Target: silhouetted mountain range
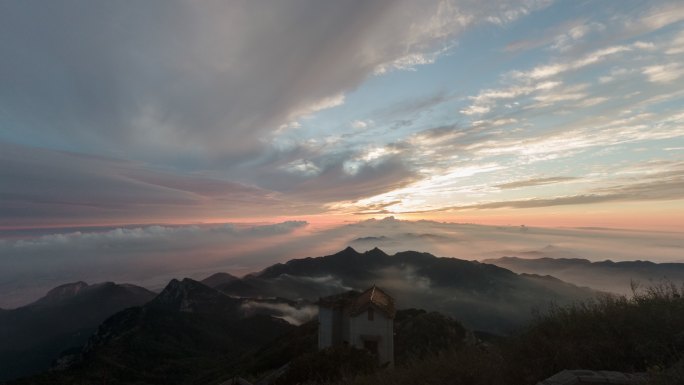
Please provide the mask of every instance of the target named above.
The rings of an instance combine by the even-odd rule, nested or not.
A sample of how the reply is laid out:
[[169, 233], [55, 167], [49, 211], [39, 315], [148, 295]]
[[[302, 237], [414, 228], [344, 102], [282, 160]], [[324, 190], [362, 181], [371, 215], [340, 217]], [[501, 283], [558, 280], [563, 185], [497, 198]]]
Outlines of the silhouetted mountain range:
[[376, 248], [362, 254], [349, 247], [338, 253], [324, 257], [297, 259], [269, 267], [258, 273], [248, 275], [241, 279], [219, 284], [214, 287], [230, 295], [245, 297], [284, 297], [292, 299], [316, 300], [320, 296], [330, 295], [349, 289], [361, 290], [376, 284], [388, 290], [402, 307], [418, 307], [441, 312], [456, 317], [469, 327], [474, 329], [497, 332], [503, 332], [522, 325], [529, 319], [532, 309], [544, 309], [552, 302], [562, 304], [593, 296], [595, 292], [554, 279], [532, 275], [519, 275], [498, 266], [453, 258], [439, 258], [427, 253], [409, 251], [389, 255]]
[[[245, 300], [234, 298], [190, 279], [174, 280], [153, 300], [142, 306], [126, 309], [107, 319], [90, 339], [84, 349], [75, 355], [62, 357], [59, 370], [12, 382], [16, 384], [88, 384], [97, 383], [118, 384], [216, 384], [237, 374], [254, 376], [277, 368], [296, 358], [316, 353], [317, 347], [317, 322], [313, 321], [297, 327], [277, 318], [261, 314], [247, 315], [240, 309]], [[399, 311], [396, 318], [397, 361], [402, 363], [466, 343], [466, 331], [458, 321], [437, 313], [412, 309]]]
[[156, 298], [145, 305], [124, 310], [107, 319], [90, 339], [81, 353], [73, 357], [65, 364], [71, 369], [54, 376], [49, 375], [43, 376], [44, 382], [63, 383], [101, 383], [105, 381], [110, 384], [125, 383], [176, 384], [212, 382], [223, 371], [235, 370], [235, 366], [249, 350], [257, 348], [294, 329], [294, 326], [278, 318], [260, 314], [244, 317], [241, 307], [244, 300], [230, 297], [199, 282], [189, 279], [172, 280]]
[[[71, 349], [55, 363], [54, 368], [66, 370], [36, 376], [16, 383], [146, 383], [210, 383], [217, 378], [244, 370], [255, 372], [268, 369], [312, 348], [316, 329], [306, 322], [316, 316], [316, 307], [311, 304], [320, 297], [353, 289], [362, 290], [374, 284], [381, 286], [393, 296], [400, 308], [422, 308], [444, 314], [420, 312], [412, 315], [397, 331], [408, 337], [402, 350], [408, 356], [421, 356], [421, 350], [410, 339], [434, 339], [434, 334], [417, 331], [431, 323], [443, 325], [450, 331], [444, 335], [462, 336], [450, 322], [448, 316], [457, 319], [470, 329], [501, 333], [523, 325], [531, 316], [533, 309], [544, 309], [552, 303], [566, 303], [591, 297], [596, 292], [569, 284], [555, 278], [532, 275], [519, 275], [497, 266], [452, 258], [439, 258], [430, 254], [410, 251], [389, 255], [377, 248], [363, 253], [348, 248], [338, 253], [324, 257], [296, 259], [241, 278], [223, 273], [215, 274], [200, 282], [189, 279], [173, 280], [156, 296], [147, 290], [129, 285], [102, 284], [89, 286], [83, 283], [60, 286], [32, 305], [20, 309], [0, 312], [4, 320], [8, 314], [41, 314], [33, 324], [26, 322], [24, 335], [16, 333], [16, 346], [42, 358], [32, 370], [44, 368], [66, 347], [84, 345], [83, 349]], [[27, 335], [34, 329], [64, 323], [80, 333], [77, 338], [71, 336], [50, 350], [31, 342]], [[86, 342], [87, 337], [107, 315], [111, 315]], [[74, 327], [76, 318], [90, 327]], [[31, 372], [8, 372], [7, 378]], [[50, 313], [37, 313], [38, 309], [52, 309]], [[429, 346], [443, 346], [433, 341]], [[6, 361], [17, 367], [10, 357]]]
[[69, 348], [82, 346], [100, 323], [113, 314], [126, 308], [143, 304], [154, 298], [156, 294], [141, 287], [125, 284], [116, 284], [111, 282], [89, 285], [84, 282], [76, 282], [59, 286], [51, 290], [43, 297], [31, 304], [19, 308], [0, 311], [0, 381], [45, 370], [61, 351]]
[[648, 261], [633, 261], [615, 262], [608, 260], [597, 262], [592, 262], [588, 260], [579, 258], [532, 258], [504, 257], [495, 259], [489, 259], [482, 262], [493, 264], [510, 270], [517, 273], [527, 273], [543, 275], [551, 275], [560, 279], [577, 285], [590, 287], [594, 289], [621, 294], [631, 294], [631, 282], [636, 282], [645, 285], [664, 280], [680, 285], [684, 282], [684, 263], [656, 263]]
[[215, 287], [221, 285], [230, 283], [234, 281], [239, 280], [239, 278], [232, 275], [228, 273], [223, 272], [219, 272], [212, 275], [200, 281], [204, 284], [211, 287]]

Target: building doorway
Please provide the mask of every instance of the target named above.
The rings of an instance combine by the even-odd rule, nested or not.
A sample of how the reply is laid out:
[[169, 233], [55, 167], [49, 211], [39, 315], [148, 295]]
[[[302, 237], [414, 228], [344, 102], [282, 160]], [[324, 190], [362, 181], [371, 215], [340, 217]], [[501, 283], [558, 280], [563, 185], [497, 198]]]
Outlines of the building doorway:
[[377, 356], [378, 356], [378, 341], [374, 340], [364, 340], [363, 343], [364, 349], [368, 350], [372, 355]]

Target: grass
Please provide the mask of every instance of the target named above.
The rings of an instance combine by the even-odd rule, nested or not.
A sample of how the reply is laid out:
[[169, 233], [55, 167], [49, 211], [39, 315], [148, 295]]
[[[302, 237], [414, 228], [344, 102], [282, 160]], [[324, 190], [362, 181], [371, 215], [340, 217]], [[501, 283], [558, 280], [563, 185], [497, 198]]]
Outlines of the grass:
[[644, 288], [635, 287], [632, 297], [606, 296], [564, 307], [554, 307], [550, 311], [537, 315], [530, 325], [515, 335], [492, 344], [466, 345], [402, 365], [393, 370], [384, 370], [358, 375], [349, 375], [333, 384], [340, 385], [412, 385], [416, 384], [433, 385], [453, 384], [476, 385], [532, 385], [564, 369], [610, 370], [628, 372], [649, 372], [652, 385], [684, 384], [684, 289], [668, 282]]

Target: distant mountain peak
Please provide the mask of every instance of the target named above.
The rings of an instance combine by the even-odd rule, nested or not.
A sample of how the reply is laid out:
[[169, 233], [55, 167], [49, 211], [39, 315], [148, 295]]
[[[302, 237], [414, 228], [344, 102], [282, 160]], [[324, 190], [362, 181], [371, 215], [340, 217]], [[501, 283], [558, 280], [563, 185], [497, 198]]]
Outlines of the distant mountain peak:
[[365, 253], [364, 254], [375, 256], [387, 256], [388, 254], [383, 251], [376, 246], [372, 249], [368, 251]]
[[347, 246], [346, 248], [336, 254], [347, 254], [351, 253], [355, 254], [359, 254], [355, 249], [350, 246]]
[[51, 303], [60, 301], [71, 298], [75, 296], [80, 292], [90, 286], [87, 283], [82, 281], [76, 281], [78, 282], [69, 283], [58, 286], [50, 290], [44, 297], [39, 300], [42, 303]]
[[188, 295], [193, 294], [194, 291], [212, 291], [214, 290], [201, 283], [192, 279], [188, 278], [184, 278], [180, 281], [174, 278], [167, 285], [160, 294], [159, 296], [170, 296], [175, 297], [179, 295]]
[[29, 375], [48, 368], [52, 360], [65, 350], [84, 345], [90, 336], [102, 322], [119, 311], [144, 305], [154, 298], [155, 293], [141, 287], [129, 284], [116, 284], [112, 282], [89, 284], [79, 281], [58, 286], [48, 292], [44, 297], [33, 303], [16, 309], [0, 311], [0, 357], [0, 384], [11, 378]]
[[167, 310], [185, 312], [196, 312], [205, 308], [209, 308], [214, 304], [228, 298], [222, 293], [202, 283], [189, 278], [184, 278], [181, 282], [177, 279], [172, 279], [163, 290], [150, 304], [155, 307], [162, 308]]
[[206, 278], [200, 281], [201, 283], [213, 288], [239, 280], [239, 278], [231, 274], [224, 272], [220, 272], [213, 274]]

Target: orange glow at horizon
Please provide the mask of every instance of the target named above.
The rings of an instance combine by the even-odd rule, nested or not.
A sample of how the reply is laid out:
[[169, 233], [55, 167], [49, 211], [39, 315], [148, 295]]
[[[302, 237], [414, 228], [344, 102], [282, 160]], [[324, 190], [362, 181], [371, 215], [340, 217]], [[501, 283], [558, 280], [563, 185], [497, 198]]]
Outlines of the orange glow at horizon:
[[597, 205], [580, 205], [519, 209], [473, 210], [458, 212], [440, 212], [416, 214], [401, 214], [402, 218], [413, 220], [425, 219], [429, 220], [480, 224], [487, 225], [520, 225], [544, 227], [601, 227], [623, 229], [684, 232], [684, 201], [666, 201], [648, 204], [631, 202], [612, 203]]
[[254, 225], [295, 221], [305, 221], [312, 227], [318, 229], [329, 228], [370, 219], [380, 219], [391, 217], [401, 220], [427, 220], [443, 222], [504, 226], [566, 227], [598, 227], [654, 231], [665, 231], [684, 232], [684, 201], [674, 200], [644, 203], [634, 202], [605, 203], [598, 205], [575, 205], [517, 209], [508, 208], [490, 209], [485, 210], [439, 211], [416, 213], [382, 213], [376, 214], [326, 213], [306, 215], [291, 215], [239, 217], [179, 218], [156, 220], [152, 218], [146, 220], [139, 219], [112, 221], [104, 223], [48, 223], [42, 226], [0, 226], [1, 231], [44, 229], [84, 228], [88, 227], [97, 228], [143, 226], [215, 225], [229, 223], [240, 225]]

